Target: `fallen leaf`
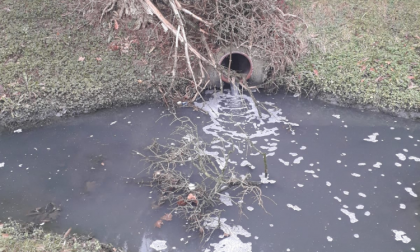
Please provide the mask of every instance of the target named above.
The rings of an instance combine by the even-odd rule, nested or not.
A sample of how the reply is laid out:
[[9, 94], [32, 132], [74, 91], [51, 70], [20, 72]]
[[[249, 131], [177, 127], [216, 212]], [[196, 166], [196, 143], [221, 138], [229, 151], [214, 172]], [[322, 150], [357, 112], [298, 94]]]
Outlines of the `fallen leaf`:
[[142, 80], [138, 80], [138, 82], [140, 85], [143, 81]]
[[370, 71], [373, 72], [376, 70], [374, 68], [370, 68]]
[[115, 19], [114, 21], [114, 26], [115, 30], [118, 30], [119, 29], [119, 25], [117, 21]]
[[158, 220], [155, 224], [154, 226], [157, 228], [162, 228], [160, 227], [164, 224], [162, 220]]
[[78, 60], [79, 61], [81, 62], [84, 61], [85, 57], [81, 57], [81, 55]]
[[363, 65], [361, 69], [361, 71], [364, 71], [366, 69], [366, 65]]
[[178, 206], [185, 206], [187, 204], [183, 198], [181, 197], [179, 197], [177, 202]]
[[413, 76], [408, 76], [408, 79], [412, 80], [416, 77]]
[[318, 71], [315, 69], [313, 70], [315, 75], [318, 76]]
[[187, 200], [191, 201], [196, 200], [196, 197], [191, 193], [190, 193], [187, 198]]
[[102, 162], [101, 165], [104, 166], [106, 164]]
[[362, 79], [361, 82], [362, 83], [366, 80], [364, 79]]
[[172, 220], [172, 214], [170, 213], [168, 214], [166, 214], [161, 217], [161, 220], [170, 221]]
[[392, 61], [387, 61], [385, 62], [389, 65], [391, 62]]
[[97, 57], [96, 60], [98, 61], [102, 61], [101, 57]]

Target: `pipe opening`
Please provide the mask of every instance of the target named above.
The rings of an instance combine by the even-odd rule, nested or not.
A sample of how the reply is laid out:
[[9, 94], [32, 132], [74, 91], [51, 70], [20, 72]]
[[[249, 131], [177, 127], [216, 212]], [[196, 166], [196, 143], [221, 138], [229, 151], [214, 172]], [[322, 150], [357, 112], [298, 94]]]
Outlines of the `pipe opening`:
[[[240, 74], [245, 76], [246, 80], [247, 80], [251, 77], [253, 68], [251, 59], [245, 54], [238, 52], [232, 52], [232, 55], [231, 70], [233, 70]], [[230, 55], [229, 53], [222, 57], [219, 64], [227, 68], [229, 67]], [[222, 76], [222, 80], [225, 82], [229, 82], [228, 78], [226, 76]]]

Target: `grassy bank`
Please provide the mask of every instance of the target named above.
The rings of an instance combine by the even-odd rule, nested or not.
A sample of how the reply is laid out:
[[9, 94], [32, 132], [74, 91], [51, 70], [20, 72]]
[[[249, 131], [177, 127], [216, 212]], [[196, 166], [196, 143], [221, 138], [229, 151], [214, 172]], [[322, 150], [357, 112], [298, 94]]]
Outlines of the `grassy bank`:
[[90, 25], [86, 19], [76, 10], [69, 8], [68, 2], [57, 0], [36, 0], [24, 1], [2, 0], [0, 4], [0, 35], [2, 39], [0, 50], [0, 125], [12, 127], [19, 125], [38, 122], [49, 118], [93, 111], [102, 108], [130, 104], [136, 104], [157, 99], [158, 91], [155, 85], [151, 85], [156, 79], [151, 72], [155, 65], [151, 63], [153, 55], [146, 54], [143, 45], [133, 43], [129, 49], [129, 53], [123, 53], [119, 50], [114, 51], [109, 48], [110, 41], [124, 40], [124, 33], [112, 31], [104, 24]]
[[37, 228], [32, 225], [23, 226], [13, 221], [2, 224], [0, 222], [0, 252], [7, 252], [11, 251], [20, 252], [42, 252], [46, 251], [51, 252], [71, 252], [75, 251], [92, 252], [115, 252], [120, 250], [116, 249], [110, 245], [102, 244], [95, 239], [80, 236], [72, 234], [70, 230], [64, 234], [52, 234], [44, 232], [41, 228]]
[[302, 37], [307, 41], [309, 53], [294, 69], [296, 77], [295, 81], [290, 81], [291, 88], [309, 90], [332, 95], [345, 104], [353, 104], [366, 105], [393, 111], [404, 110], [419, 111], [420, 107], [420, 0], [350, 0], [346, 1], [338, 0], [331, 0], [309, 1], [289, 1], [295, 11], [299, 12], [304, 19], [307, 26], [303, 26]]

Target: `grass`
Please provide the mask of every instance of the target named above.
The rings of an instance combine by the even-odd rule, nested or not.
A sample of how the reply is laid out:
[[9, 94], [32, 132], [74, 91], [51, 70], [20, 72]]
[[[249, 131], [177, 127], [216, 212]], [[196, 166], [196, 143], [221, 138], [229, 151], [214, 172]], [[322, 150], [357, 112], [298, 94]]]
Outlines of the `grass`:
[[66, 232], [64, 235], [47, 233], [40, 228], [37, 228], [32, 225], [28, 225], [24, 226], [13, 221], [2, 224], [0, 222], [0, 252], [58, 252], [112, 252], [121, 251], [114, 248], [110, 245], [101, 244], [100, 242], [95, 239], [75, 235]]
[[307, 26], [300, 30], [302, 38], [308, 45], [309, 54], [299, 62], [293, 71], [297, 79], [291, 89], [314, 90], [323, 94], [331, 94], [337, 97], [345, 104], [352, 104], [367, 105], [394, 111], [402, 110], [419, 111], [420, 105], [420, 0], [350, 0], [346, 1], [336, 0], [309, 1], [299, 0], [289, 2], [293, 9], [303, 16]]
[[[14, 127], [33, 122], [37, 122], [59, 115], [69, 115], [88, 112], [107, 107], [141, 103], [147, 101], [152, 101], [158, 98], [158, 90], [150, 84], [155, 78], [151, 73], [154, 64], [146, 64], [150, 61], [144, 52], [143, 45], [132, 44], [130, 52], [125, 54], [109, 49], [109, 42], [123, 38], [123, 33], [110, 30], [105, 24], [90, 25], [86, 19], [79, 13], [69, 8], [67, 1], [55, 0], [35, 0], [25, 1], [3, 0], [0, 3], [0, 35], [2, 39], [2, 45], [0, 49], [0, 126]], [[79, 61], [79, 57], [83, 57], [84, 61]]]

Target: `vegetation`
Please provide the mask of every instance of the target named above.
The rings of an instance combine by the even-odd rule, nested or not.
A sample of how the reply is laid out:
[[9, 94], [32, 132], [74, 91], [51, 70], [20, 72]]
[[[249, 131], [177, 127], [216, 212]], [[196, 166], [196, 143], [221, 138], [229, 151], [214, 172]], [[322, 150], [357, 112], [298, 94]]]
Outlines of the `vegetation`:
[[95, 239], [88, 237], [84, 237], [71, 234], [71, 228], [64, 235], [45, 233], [42, 229], [31, 224], [24, 226], [14, 221], [10, 221], [3, 224], [0, 223], [0, 252], [40, 252], [44, 251], [53, 252], [113, 252], [121, 251], [114, 248], [110, 245], [101, 244]]
[[414, 0], [368, 0], [364, 1], [356, 0], [343, 1], [339, 0], [299, 1], [289, 1], [295, 11], [299, 13], [305, 19], [305, 25], [301, 27], [300, 34], [303, 40], [307, 43], [309, 53], [293, 70], [294, 75], [283, 79], [283, 83], [292, 91], [312, 93], [331, 94], [343, 103], [352, 105], [356, 104], [373, 106], [381, 109], [398, 111], [403, 110], [419, 111], [420, 105], [420, 1]]

